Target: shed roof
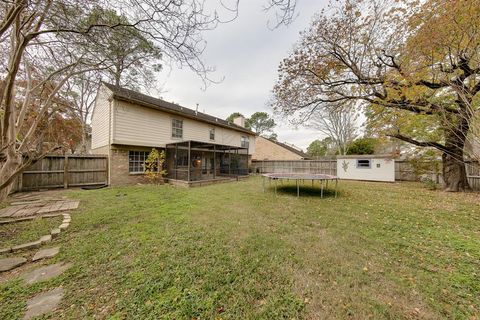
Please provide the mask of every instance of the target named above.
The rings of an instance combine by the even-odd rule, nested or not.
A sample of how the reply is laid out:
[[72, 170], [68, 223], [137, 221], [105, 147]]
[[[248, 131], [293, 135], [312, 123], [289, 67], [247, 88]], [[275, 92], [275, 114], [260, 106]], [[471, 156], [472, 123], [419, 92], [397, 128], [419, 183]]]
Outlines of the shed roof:
[[255, 132], [222, 119], [203, 113], [160, 99], [140, 93], [135, 91], [111, 84], [103, 82], [103, 83], [113, 94], [113, 98], [119, 100], [141, 105], [147, 107], [162, 111], [169, 113], [180, 115], [185, 117], [219, 126], [246, 133], [253, 135], [255, 135]]
[[336, 158], [339, 159], [393, 159], [397, 157], [396, 155], [388, 154], [372, 154], [368, 155], [337, 155]]

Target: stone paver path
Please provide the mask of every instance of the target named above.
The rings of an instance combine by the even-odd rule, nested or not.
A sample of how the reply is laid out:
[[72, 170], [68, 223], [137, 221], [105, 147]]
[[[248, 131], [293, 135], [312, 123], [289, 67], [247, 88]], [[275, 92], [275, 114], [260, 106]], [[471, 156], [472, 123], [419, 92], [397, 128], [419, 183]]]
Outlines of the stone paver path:
[[14, 258], [10, 258], [0, 259], [0, 272], [7, 271], [11, 270], [27, 262], [27, 259], [23, 257], [12, 257]]
[[51, 247], [53, 248], [48, 248], [40, 250], [33, 256], [32, 261], [36, 261], [42, 259], [49, 258], [53, 257], [59, 253], [60, 247]]
[[48, 280], [61, 274], [73, 265], [69, 263], [65, 264], [61, 263], [55, 264], [41, 267], [23, 275], [22, 278], [27, 284], [31, 284], [43, 281]]
[[63, 298], [64, 292], [63, 288], [57, 288], [50, 291], [42, 293], [34, 297], [27, 301], [27, 310], [24, 319], [29, 319], [40, 316], [57, 308], [62, 298]]
[[[19, 194], [12, 197], [16, 200], [8, 207], [0, 210], [0, 224], [7, 223], [14, 223], [25, 220], [40, 217], [45, 218], [59, 216], [63, 216], [62, 224], [57, 227], [52, 229], [49, 234], [41, 236], [39, 240], [6, 248], [0, 248], [0, 253], [10, 252], [14, 252], [18, 250], [29, 250], [49, 242], [67, 228], [71, 222], [71, 216], [64, 211], [76, 209], [79, 205], [79, 201], [62, 198], [28, 194], [26, 195]], [[27, 301], [27, 309], [23, 319], [29, 319], [41, 316], [56, 309], [63, 298], [64, 293], [64, 289], [60, 287], [49, 291], [41, 293], [33, 297]], [[62, 274], [73, 265], [70, 263], [64, 263], [60, 263], [39, 267], [25, 273], [20, 276], [24, 281], [26, 285], [30, 285], [56, 277]], [[16, 257], [10, 258], [0, 259], [0, 272], [11, 270], [27, 262], [26, 257]], [[32, 262], [53, 257], [59, 253], [61, 247], [57, 246], [38, 250], [31, 259]]]

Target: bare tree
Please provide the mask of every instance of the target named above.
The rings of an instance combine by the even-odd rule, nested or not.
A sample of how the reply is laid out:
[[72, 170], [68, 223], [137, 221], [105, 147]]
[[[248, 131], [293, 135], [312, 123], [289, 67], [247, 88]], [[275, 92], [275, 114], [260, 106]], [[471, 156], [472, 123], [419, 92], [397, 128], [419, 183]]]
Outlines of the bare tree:
[[330, 106], [317, 110], [311, 114], [308, 123], [309, 126], [332, 138], [339, 154], [346, 155], [348, 150], [348, 145], [356, 138], [357, 122], [358, 114], [356, 111], [355, 107], [342, 105], [330, 105]]
[[82, 124], [82, 137], [80, 147], [80, 153], [83, 154], [87, 153], [87, 142], [91, 132], [90, 125], [91, 117], [97, 92], [102, 80], [103, 75], [102, 70], [92, 70], [92, 71], [81, 74], [69, 80], [66, 84], [63, 93], [68, 102], [68, 106], [76, 117]]

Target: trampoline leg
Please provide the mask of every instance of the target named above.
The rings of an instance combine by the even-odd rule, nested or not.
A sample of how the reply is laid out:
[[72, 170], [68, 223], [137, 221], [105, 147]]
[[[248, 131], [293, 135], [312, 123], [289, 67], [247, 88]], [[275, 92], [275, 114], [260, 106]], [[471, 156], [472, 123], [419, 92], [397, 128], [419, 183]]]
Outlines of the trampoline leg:
[[299, 197], [299, 182], [297, 178], [296, 182], [297, 186], [297, 197]]
[[274, 185], [275, 193], [275, 197], [277, 194], [277, 180], [274, 180]]
[[335, 198], [337, 198], [337, 192], [338, 182], [338, 178], [335, 183]]
[[325, 181], [321, 180], [321, 198], [323, 198], [323, 194], [324, 182]]

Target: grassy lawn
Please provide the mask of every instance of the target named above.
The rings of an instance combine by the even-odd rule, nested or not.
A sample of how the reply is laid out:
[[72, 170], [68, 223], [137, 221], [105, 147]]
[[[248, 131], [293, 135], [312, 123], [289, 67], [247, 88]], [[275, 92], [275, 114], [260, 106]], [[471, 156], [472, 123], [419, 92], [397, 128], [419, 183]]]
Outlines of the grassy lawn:
[[339, 198], [328, 197], [321, 200], [313, 190], [304, 190], [297, 200], [295, 186], [283, 186], [276, 198], [272, 192], [262, 193], [261, 179], [252, 178], [246, 181], [189, 189], [176, 188], [169, 186], [138, 186], [87, 191], [69, 191], [67, 196], [82, 200], [79, 210], [73, 213], [71, 227], [54, 242], [62, 244], [62, 252], [52, 260], [71, 262], [75, 265], [59, 278], [29, 287], [16, 280], [0, 283], [0, 313], [3, 319], [17, 319], [23, 311], [26, 299], [36, 293], [62, 284], [67, 293], [60, 308], [50, 318], [167, 319], [401, 319], [478, 318], [480, 311], [480, 197], [474, 194], [451, 194], [423, 189], [421, 185], [409, 183], [393, 184], [341, 181]]
[[38, 240], [42, 236], [50, 234], [51, 229], [58, 227], [62, 221], [62, 217], [53, 217], [51, 218], [37, 219], [6, 224], [0, 225], [0, 248], [8, 247]]

